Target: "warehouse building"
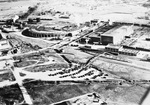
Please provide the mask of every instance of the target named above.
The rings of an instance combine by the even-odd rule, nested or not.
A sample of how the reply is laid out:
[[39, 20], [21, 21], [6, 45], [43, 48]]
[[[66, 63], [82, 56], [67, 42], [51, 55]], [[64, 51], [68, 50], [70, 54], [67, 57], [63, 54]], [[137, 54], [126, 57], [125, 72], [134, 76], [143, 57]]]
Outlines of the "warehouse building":
[[148, 60], [146, 59], [150, 56], [149, 52], [141, 51], [139, 51], [137, 55], [137, 58], [144, 60]]
[[121, 46], [110, 44], [109, 44], [105, 47], [106, 51], [111, 52], [119, 52], [119, 50], [121, 47]]
[[110, 43], [115, 45], [119, 45], [125, 37], [130, 35], [133, 34], [134, 30], [133, 32], [132, 26], [119, 26], [117, 27], [116, 27], [102, 34], [101, 35], [101, 41], [103, 45], [105, 45], [110, 44]]
[[123, 48], [123, 47], [119, 49], [119, 54], [122, 54], [132, 56], [137, 56], [137, 55], [139, 51], [140, 50], [133, 49]]
[[60, 32], [56, 31], [58, 32], [54, 31], [56, 32], [43, 31], [39, 31], [35, 29], [28, 29], [26, 30], [25, 30], [21, 33], [24, 35], [29, 37], [40, 38], [47, 38], [45, 37], [49, 38], [53, 38], [60, 39], [64, 37], [64, 36], [68, 34], [67, 32]]
[[131, 56], [137, 56], [140, 50], [135, 49], [133, 48], [129, 48], [122, 46], [110, 44], [108, 44], [105, 48], [106, 51], [109, 52], [121, 54]]

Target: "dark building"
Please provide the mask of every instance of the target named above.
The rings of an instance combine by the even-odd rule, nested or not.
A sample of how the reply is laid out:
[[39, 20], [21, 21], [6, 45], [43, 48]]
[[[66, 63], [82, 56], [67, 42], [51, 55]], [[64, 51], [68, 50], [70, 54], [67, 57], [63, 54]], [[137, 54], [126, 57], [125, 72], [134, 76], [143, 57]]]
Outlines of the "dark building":
[[36, 21], [39, 22], [40, 22], [40, 18], [36, 18]]
[[35, 24], [39, 22], [40, 22], [40, 18], [32, 19], [33, 18], [28, 18], [28, 24]]
[[101, 42], [104, 46], [105, 45], [112, 43], [110, 44], [113, 44], [113, 37], [109, 36], [101, 36], [101, 40], [102, 38]]
[[0, 32], [0, 40], [3, 38]]
[[91, 19], [91, 24], [96, 25], [98, 23], [98, 19], [93, 19], [92, 21]]
[[28, 20], [28, 24], [29, 23], [33, 22], [33, 19], [29, 18]]
[[79, 41], [79, 43], [84, 44], [86, 43], [86, 38], [81, 38]]
[[101, 37], [97, 35], [93, 35], [89, 37], [89, 39], [88, 43], [91, 44], [99, 44], [97, 45], [101, 44]]
[[88, 22], [85, 22], [85, 26], [90, 27], [90, 24], [92, 23]]
[[7, 20], [6, 21], [7, 26], [8, 25], [12, 25], [13, 23], [13, 19], [9, 19]]
[[35, 29], [27, 29], [23, 31], [22, 34], [29, 37], [39, 38], [46, 37], [57, 39], [60, 39], [66, 35], [68, 33], [56, 32], [43, 31], [39, 31]]

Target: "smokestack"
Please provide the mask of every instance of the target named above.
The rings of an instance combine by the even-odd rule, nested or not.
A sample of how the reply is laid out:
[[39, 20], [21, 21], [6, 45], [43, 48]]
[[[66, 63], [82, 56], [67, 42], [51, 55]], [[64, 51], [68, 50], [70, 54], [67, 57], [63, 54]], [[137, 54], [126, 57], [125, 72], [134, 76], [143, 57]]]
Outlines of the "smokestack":
[[112, 22], [109, 18], [109, 25], [113, 25], [113, 20]]
[[13, 19], [14, 24], [16, 20], [20, 18], [19, 17], [18, 15], [15, 15]]

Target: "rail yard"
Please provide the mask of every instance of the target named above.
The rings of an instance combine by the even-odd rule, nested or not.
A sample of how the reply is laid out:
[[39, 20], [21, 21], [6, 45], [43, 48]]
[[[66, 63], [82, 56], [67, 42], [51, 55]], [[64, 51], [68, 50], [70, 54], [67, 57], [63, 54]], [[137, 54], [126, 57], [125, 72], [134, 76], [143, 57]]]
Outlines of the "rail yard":
[[146, 6], [150, 3], [145, 0], [142, 2], [139, 0], [128, 1], [130, 0], [110, 0], [106, 1], [88, 0], [76, 0], [70, 1], [58, 0], [58, 2], [51, 0], [36, 0], [6, 1], [0, 0], [0, 12], [1, 10], [0, 19], [0, 105], [149, 105], [150, 71], [150, 31], [149, 8]]

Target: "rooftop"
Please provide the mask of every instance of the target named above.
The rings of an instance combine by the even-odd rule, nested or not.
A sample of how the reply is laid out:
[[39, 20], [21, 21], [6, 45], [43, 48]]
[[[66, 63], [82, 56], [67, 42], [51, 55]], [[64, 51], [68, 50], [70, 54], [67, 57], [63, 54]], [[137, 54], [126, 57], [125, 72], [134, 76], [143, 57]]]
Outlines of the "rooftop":
[[130, 49], [124, 48], [120, 48], [119, 50], [120, 52], [131, 53], [137, 54], [139, 51], [140, 50]]
[[120, 33], [125, 32], [127, 32], [127, 29], [131, 26], [127, 26], [126, 25], [122, 26], [117, 26], [102, 34], [102, 36], [109, 36], [120, 35]]
[[51, 33], [56, 34], [67, 34], [67, 32], [61, 31], [56, 31], [58, 30], [52, 31], [39, 31], [35, 29], [31, 29], [32, 32], [42, 34], [53, 34]]
[[100, 35], [96, 33], [91, 34], [93, 35], [89, 35], [89, 37], [98, 37], [99, 39]]
[[122, 46], [119, 45], [109, 44], [105, 47], [109, 48], [113, 48], [118, 49]]
[[0, 51], [10, 49], [11, 47], [9, 43], [8, 44], [7, 40], [0, 40]]

